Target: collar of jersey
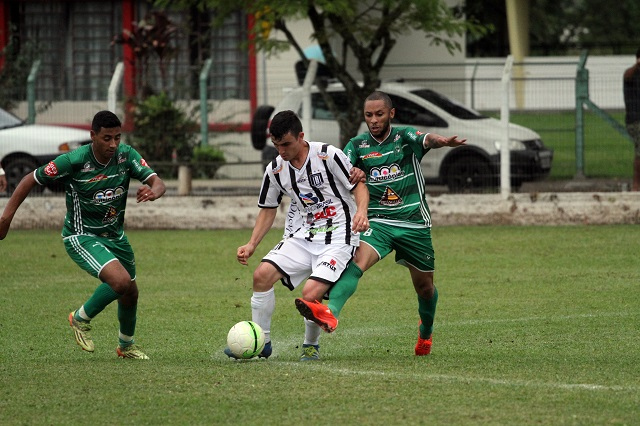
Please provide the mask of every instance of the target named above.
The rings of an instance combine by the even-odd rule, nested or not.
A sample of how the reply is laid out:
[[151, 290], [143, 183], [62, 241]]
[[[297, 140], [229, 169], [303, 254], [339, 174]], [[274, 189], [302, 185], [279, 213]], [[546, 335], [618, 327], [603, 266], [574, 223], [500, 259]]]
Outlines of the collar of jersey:
[[371, 132], [369, 132], [371, 139], [372, 139], [380, 145], [387, 141], [392, 134], [394, 129], [392, 125], [390, 125], [389, 134], [384, 140], [380, 141], [371, 134]]
[[[93, 150], [93, 144], [91, 144], [91, 155], [95, 163], [104, 168], [105, 167], [111, 162], [111, 158], [106, 164], [101, 163], [99, 160], [98, 161]], [[117, 152], [119, 150], [116, 150], [116, 154]], [[114, 155], [115, 157], [115, 154]]]

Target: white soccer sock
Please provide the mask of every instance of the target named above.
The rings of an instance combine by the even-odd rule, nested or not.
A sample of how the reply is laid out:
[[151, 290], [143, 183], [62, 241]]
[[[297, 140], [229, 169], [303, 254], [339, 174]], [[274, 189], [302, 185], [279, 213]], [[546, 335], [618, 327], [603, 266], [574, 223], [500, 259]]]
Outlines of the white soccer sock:
[[256, 322], [262, 329], [265, 335], [265, 343], [270, 342], [270, 328], [272, 316], [275, 309], [275, 297], [274, 288], [272, 288], [265, 292], [254, 292], [251, 298], [252, 317], [252, 321]]
[[319, 325], [312, 321], [305, 318], [303, 318], [305, 325], [305, 335], [303, 344], [308, 345], [319, 345], [319, 338], [322, 331]]
[[86, 313], [84, 307], [84, 305], [83, 305], [79, 308], [78, 312], [78, 316], [84, 320], [87, 321], [91, 321], [92, 317], [91, 319]]

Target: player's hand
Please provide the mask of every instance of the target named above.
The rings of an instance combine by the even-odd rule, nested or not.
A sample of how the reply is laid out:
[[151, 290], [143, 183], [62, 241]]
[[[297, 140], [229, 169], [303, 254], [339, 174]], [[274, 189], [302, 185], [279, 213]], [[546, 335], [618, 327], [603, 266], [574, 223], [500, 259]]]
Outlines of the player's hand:
[[154, 201], [156, 198], [155, 194], [151, 188], [147, 185], [142, 185], [142, 186], [138, 188], [137, 195], [137, 203], [149, 201]]
[[458, 135], [453, 135], [455, 136], [447, 137], [439, 136], [437, 140], [437, 143], [441, 146], [455, 147], [459, 146], [464, 145], [467, 139], [458, 139]]
[[251, 244], [249, 243], [239, 247], [237, 250], [237, 260], [240, 264], [245, 265], [249, 264], [248, 263], [248, 259], [251, 257], [255, 250], [255, 247]]
[[369, 221], [366, 215], [367, 214], [361, 214], [363, 213], [357, 211], [353, 219], [352, 230], [355, 232], [363, 232], [369, 229]]
[[359, 182], [366, 183], [366, 176], [363, 170], [360, 169], [356, 167], [352, 167], [350, 171], [350, 175], [349, 180], [350, 183], [355, 185]]

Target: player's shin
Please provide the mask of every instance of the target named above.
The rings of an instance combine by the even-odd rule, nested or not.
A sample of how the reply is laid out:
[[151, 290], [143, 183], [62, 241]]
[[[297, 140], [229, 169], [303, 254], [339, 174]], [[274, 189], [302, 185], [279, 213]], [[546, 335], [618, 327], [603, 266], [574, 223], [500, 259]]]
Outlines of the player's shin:
[[137, 304], [133, 306], [124, 306], [120, 301], [118, 304], [118, 318], [120, 326], [121, 344], [130, 344], [133, 340], [133, 336], [134, 336], [137, 318]]
[[362, 270], [352, 260], [348, 266], [344, 273], [332, 288], [329, 294], [329, 301], [328, 306], [334, 316], [338, 318], [339, 314], [349, 298], [356, 290], [359, 280], [363, 274]]
[[433, 330], [433, 326], [438, 298], [438, 292], [434, 285], [434, 292], [432, 297], [428, 299], [425, 299], [419, 296], [418, 297], [418, 309], [419, 315], [421, 319], [420, 332], [420, 338], [427, 339], [432, 334]]
[[114, 291], [108, 284], [103, 282], [96, 289], [92, 295], [83, 306], [88, 317], [93, 318], [101, 312], [108, 305], [122, 296], [122, 295]]
[[272, 316], [275, 309], [275, 297], [274, 288], [272, 288], [265, 292], [254, 292], [251, 298], [252, 320], [261, 327], [265, 335], [265, 342], [270, 342], [270, 328]]
[[305, 326], [305, 335], [303, 344], [308, 345], [319, 345], [319, 338], [322, 331], [321, 327], [314, 322], [303, 317], [303, 319]]

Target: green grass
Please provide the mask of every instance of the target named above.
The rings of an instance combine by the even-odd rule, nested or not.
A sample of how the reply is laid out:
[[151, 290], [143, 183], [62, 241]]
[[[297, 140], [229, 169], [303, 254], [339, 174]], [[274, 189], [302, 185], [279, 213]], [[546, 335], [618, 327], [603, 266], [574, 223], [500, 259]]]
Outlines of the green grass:
[[344, 309], [338, 331], [321, 337], [322, 362], [298, 363], [304, 325], [292, 302], [300, 291], [290, 292], [280, 285], [276, 286], [277, 306], [272, 328], [274, 354], [269, 360], [231, 361], [222, 354], [228, 329], [237, 321], [250, 318], [251, 275], [260, 258], [279, 239], [276, 231], [269, 234], [247, 268], [235, 263], [235, 248], [248, 239], [251, 231], [141, 231], [128, 233], [137, 255], [140, 296], [137, 340], [152, 358], [148, 363], [116, 359], [117, 326], [115, 306], [110, 306], [94, 320], [95, 354], [83, 353], [74, 342], [65, 317], [87, 299], [97, 283], [68, 259], [57, 231], [12, 231], [0, 245], [0, 281], [2, 285], [0, 319], [0, 424], [280, 424], [446, 424], [637, 424], [640, 417], [640, 354], [639, 345], [640, 303], [638, 257], [640, 242], [635, 225], [552, 227], [445, 227], [433, 229], [437, 261], [436, 281], [440, 295], [432, 355], [418, 358], [412, 354], [417, 332], [417, 302], [406, 269], [394, 264], [391, 255], [365, 274], [357, 292]]
[[[633, 145], [606, 122], [592, 112], [587, 110], [584, 115], [584, 174], [589, 177], [600, 178], [614, 178], [627, 179], [631, 177], [633, 168]], [[554, 150], [554, 156], [550, 179], [563, 179], [575, 177], [576, 171], [576, 150], [575, 131], [576, 127], [575, 112], [570, 112], [534, 113], [515, 113], [510, 116], [511, 121], [532, 129], [539, 133], [544, 143]], [[609, 112], [620, 123], [624, 126], [624, 112]]]

